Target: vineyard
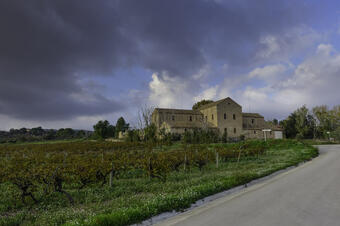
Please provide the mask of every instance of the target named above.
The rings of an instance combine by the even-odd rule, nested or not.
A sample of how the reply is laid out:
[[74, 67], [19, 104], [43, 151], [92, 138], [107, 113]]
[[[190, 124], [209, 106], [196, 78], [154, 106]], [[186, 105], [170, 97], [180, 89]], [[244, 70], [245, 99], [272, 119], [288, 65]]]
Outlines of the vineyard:
[[[229, 179], [233, 178], [233, 186], [263, 175], [254, 172], [250, 175], [248, 170], [242, 170], [245, 165], [255, 163], [262, 167], [266, 164], [266, 160], [273, 158], [273, 148], [285, 150], [291, 146], [305, 148], [303, 144], [293, 141], [273, 141], [268, 142], [254, 141], [231, 144], [163, 146], [159, 144], [98, 142], [80, 142], [48, 144], [35, 144], [0, 146], [0, 192], [6, 190], [4, 199], [0, 203], [0, 224], [61, 224], [73, 222], [78, 218], [85, 224], [100, 224], [102, 217], [89, 218], [93, 220], [85, 221], [94, 214], [112, 213], [115, 220], [120, 219], [115, 224], [123, 224], [134, 223], [163, 211], [187, 207], [189, 203], [182, 203], [170, 204], [141, 216], [124, 219], [116, 215], [125, 208], [132, 208], [125, 203], [143, 206], [151, 200], [167, 193], [172, 195], [177, 194], [182, 190], [167, 190], [166, 186], [181, 182], [178, 188], [184, 190], [193, 186], [202, 185], [213, 176], [215, 182], [219, 175], [224, 178], [229, 175]], [[89, 205], [91, 210], [85, 213], [69, 214], [58, 219], [49, 220], [42, 217], [45, 221], [41, 222], [37, 218], [42, 210], [57, 210], [66, 207], [73, 211], [85, 205]], [[299, 154], [297, 159], [289, 159], [289, 162], [277, 163], [276, 168], [281, 168], [311, 157], [310, 152]], [[109, 201], [114, 208], [104, 207], [105, 211], [97, 209], [100, 203]], [[219, 188], [214, 192], [228, 188], [229, 184]], [[36, 215], [30, 212], [31, 208], [36, 208]], [[270, 169], [267, 174], [274, 169]], [[97, 195], [102, 195], [99, 199]]]

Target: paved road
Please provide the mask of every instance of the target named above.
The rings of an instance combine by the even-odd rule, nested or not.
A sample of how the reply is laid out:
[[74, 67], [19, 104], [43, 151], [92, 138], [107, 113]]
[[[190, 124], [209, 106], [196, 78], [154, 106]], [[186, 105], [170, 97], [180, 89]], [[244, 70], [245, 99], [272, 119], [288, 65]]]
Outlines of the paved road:
[[236, 194], [224, 197], [192, 210], [181, 214], [159, 223], [159, 225], [203, 226], [213, 225], [216, 226], [323, 226], [340, 226], [340, 145], [319, 146], [320, 153], [319, 157], [301, 166], [274, 177], [265, 182], [253, 185]]

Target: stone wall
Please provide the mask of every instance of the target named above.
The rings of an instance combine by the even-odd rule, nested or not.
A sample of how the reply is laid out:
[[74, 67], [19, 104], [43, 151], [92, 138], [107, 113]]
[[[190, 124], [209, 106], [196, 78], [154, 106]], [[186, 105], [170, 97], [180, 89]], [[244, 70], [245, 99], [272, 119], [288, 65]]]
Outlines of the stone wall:
[[[244, 135], [246, 139], [264, 139], [263, 133], [262, 129], [272, 129], [272, 132], [266, 132], [268, 139], [275, 138], [274, 128], [266, 123], [263, 116], [257, 113], [242, 113], [242, 107], [230, 98], [226, 98], [203, 106], [197, 110], [168, 109], [156, 108], [152, 115], [152, 122], [156, 125], [158, 129], [166, 128], [166, 132], [182, 134], [186, 131], [191, 131], [196, 128], [199, 129], [218, 129], [221, 136], [226, 130], [228, 138], [240, 138], [241, 135]], [[278, 130], [281, 128], [275, 128]]]
[[220, 134], [223, 134], [225, 130], [227, 132], [227, 136], [231, 138], [237, 138], [241, 136], [242, 132], [242, 107], [235, 102], [231, 100], [226, 100], [217, 104], [217, 117], [218, 121], [217, 126], [220, 132]]

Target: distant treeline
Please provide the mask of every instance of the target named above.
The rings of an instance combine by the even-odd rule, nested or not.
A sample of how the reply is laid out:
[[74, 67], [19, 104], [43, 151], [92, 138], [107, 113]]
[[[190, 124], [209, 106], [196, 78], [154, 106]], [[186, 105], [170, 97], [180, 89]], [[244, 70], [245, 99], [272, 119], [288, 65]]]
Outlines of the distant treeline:
[[0, 131], [0, 143], [15, 143], [28, 142], [41, 141], [56, 140], [73, 139], [77, 139], [86, 138], [90, 137], [93, 133], [92, 131], [80, 130], [75, 130], [71, 128], [62, 128], [58, 130], [52, 129], [44, 129], [41, 127], [30, 128], [12, 129], [9, 131]]

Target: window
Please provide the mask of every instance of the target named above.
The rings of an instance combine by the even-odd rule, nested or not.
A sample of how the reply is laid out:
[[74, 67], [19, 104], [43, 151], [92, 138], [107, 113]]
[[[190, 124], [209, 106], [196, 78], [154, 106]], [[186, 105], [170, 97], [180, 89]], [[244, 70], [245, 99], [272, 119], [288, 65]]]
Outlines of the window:
[[172, 115], [172, 121], [175, 121], [175, 117], [176, 116]]
[[272, 133], [272, 131], [270, 131], [270, 136]]
[[234, 133], [236, 133], [236, 128], [234, 128]]
[[228, 118], [227, 117], [226, 113], [224, 113], [224, 119]]
[[189, 116], [189, 121], [192, 121], [192, 116]]
[[224, 128], [224, 132], [226, 135], [227, 131], [227, 128]]
[[254, 130], [254, 134], [256, 134], [256, 130]]
[[213, 113], [211, 118], [213, 119], [211, 120], [214, 120], [214, 116]]
[[206, 123], [208, 120], [206, 115], [205, 118]]
[[251, 123], [254, 124], [254, 119], [251, 119]]
[[187, 132], [187, 129], [185, 127], [184, 131]]
[[237, 115], [233, 114], [233, 119], [236, 120], [236, 116]]

